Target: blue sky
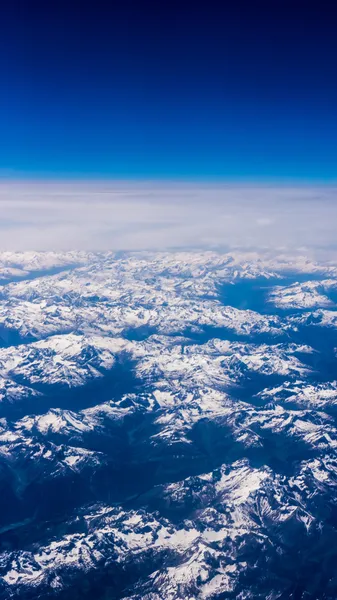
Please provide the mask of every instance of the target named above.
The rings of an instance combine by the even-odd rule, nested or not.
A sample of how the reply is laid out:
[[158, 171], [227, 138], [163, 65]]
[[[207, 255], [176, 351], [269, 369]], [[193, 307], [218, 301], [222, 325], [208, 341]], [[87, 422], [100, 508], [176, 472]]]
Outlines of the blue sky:
[[188, 3], [133, 2], [92, 4], [29, 2], [15, 0], [5, 4], [0, 44], [2, 93], [0, 99], [0, 174], [13, 177], [160, 179], [300, 180], [329, 181], [337, 179], [337, 55], [336, 16], [333, 4], [275, 0], [271, 2], [227, 2], [219, 9], [216, 4], [193, 5]]

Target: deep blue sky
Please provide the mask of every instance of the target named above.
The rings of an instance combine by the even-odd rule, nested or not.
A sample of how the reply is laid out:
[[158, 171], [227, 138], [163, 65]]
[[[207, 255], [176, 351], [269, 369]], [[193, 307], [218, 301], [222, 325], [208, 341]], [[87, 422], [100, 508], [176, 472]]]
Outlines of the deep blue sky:
[[122, 0], [115, 2], [47, 2], [4, 0], [1, 18], [0, 45], [1, 92], [0, 97], [0, 173], [14, 177], [29, 176], [147, 178], [313, 179], [326, 180], [337, 179], [337, 17], [334, 2], [318, 2], [270, 0], [262, 3], [257, 0], [225, 2], [220, 9], [215, 2], [153, 2]]

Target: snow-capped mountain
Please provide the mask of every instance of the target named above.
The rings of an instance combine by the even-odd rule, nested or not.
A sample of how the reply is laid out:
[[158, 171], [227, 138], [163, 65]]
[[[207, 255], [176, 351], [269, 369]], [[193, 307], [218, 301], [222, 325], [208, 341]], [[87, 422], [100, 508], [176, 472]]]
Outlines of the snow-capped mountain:
[[255, 599], [334, 600], [337, 596], [335, 569], [337, 533], [337, 381], [337, 266], [314, 263], [300, 256], [247, 253], [185, 252], [167, 253], [0, 253], [0, 541], [0, 599], [144, 600]]

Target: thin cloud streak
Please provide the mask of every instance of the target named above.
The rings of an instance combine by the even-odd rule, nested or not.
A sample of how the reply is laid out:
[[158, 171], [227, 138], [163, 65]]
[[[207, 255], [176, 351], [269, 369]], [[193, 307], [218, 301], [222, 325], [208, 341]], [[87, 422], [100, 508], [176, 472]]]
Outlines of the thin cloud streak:
[[336, 247], [337, 207], [337, 187], [309, 186], [300, 187], [207, 185], [171, 183], [164, 184], [111, 182], [0, 182], [0, 250], [145, 250], [183, 248], [282, 248], [291, 250], [300, 247], [313, 251]]

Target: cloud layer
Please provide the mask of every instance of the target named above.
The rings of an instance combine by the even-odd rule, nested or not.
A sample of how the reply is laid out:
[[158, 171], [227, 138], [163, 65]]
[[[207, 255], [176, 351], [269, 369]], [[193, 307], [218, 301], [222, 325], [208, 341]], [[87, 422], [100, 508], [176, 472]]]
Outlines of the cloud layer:
[[336, 232], [337, 228], [337, 187], [243, 186], [165, 183], [53, 182], [14, 182], [2, 181], [0, 185], [0, 250], [66, 250], [70, 249], [91, 250], [133, 250], [187, 248], [252, 248], [330, 250], [337, 248]]

